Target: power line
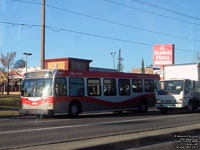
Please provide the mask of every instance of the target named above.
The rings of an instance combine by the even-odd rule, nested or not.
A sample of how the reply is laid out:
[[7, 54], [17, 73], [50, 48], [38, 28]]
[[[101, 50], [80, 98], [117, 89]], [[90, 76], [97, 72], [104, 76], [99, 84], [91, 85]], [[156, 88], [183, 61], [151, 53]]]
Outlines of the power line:
[[166, 18], [178, 21], [190, 24], [197, 25], [199, 26], [200, 24], [196, 23], [193, 23], [185, 20], [179, 19], [172, 17], [160, 14], [145, 10], [137, 8], [131, 6], [125, 5], [121, 3], [116, 2], [109, 0], [104, 0], [104, 1], [117, 5], [131, 9], [137, 10], [140, 11], [151, 14]]
[[157, 5], [151, 3], [141, 0], [133, 0], [131, 1], [135, 1], [135, 2], [150, 6], [151, 7], [159, 9], [170, 12], [176, 14], [186, 17], [198, 20], [200, 20], [200, 18], [193, 16], [187, 14], [172, 10], [173, 9], [170, 9]]
[[[123, 39], [112, 37], [106, 36], [95, 34], [89, 33], [78, 31], [68, 29], [60, 28], [53, 27], [49, 26], [45, 26], [45, 28], [51, 29], [52, 31], [57, 32], [63, 31], [68, 32], [84, 35], [93, 37], [105, 39], [117, 41], [128, 43], [141, 45], [146, 46], [151, 46], [152, 48], [153, 44], [151, 44], [140, 42], [134, 41]], [[9, 24], [14, 26], [18, 26], [33, 27], [41, 27], [41, 25], [32, 24], [16, 23], [10, 22], [0, 21], [0, 23]], [[192, 52], [199, 52], [197, 51], [189, 50], [185, 49], [181, 49], [177, 48], [175, 49], [179, 51]]]
[[37, 5], [43, 5], [41, 3], [31, 2], [26, 1], [22, 0], [10, 0], [13, 1], [25, 3]]
[[[200, 42], [200, 40], [193, 39], [180, 36], [173, 35], [159, 32], [145, 29], [133, 26], [127, 24], [123, 24], [118, 22], [113, 21], [104, 19], [102, 18], [92, 16], [77, 12], [61, 8], [46, 4], [46, 7], [48, 7], [59, 10], [74, 14], [85, 17], [96, 20], [105, 22], [121, 26], [129, 28], [138, 30], [152, 33], [166, 36], [171, 37], [187, 40], [195, 41], [196, 42]], [[21, 0], [11, 0], [14, 1], [26, 3], [37, 5], [41, 5], [40, 3], [30, 2], [25, 1]]]

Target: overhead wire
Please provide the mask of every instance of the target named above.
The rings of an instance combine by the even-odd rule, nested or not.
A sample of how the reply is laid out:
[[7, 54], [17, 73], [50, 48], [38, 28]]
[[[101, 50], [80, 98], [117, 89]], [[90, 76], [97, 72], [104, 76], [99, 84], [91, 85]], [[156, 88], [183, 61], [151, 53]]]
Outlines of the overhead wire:
[[193, 19], [200, 20], [200, 18], [198, 17], [197, 17], [190, 15], [180, 12], [173, 10], [168, 8], [153, 4], [152, 3], [141, 0], [132, 0], [132, 1], [143, 4], [148, 6], [162, 10], [167, 11], [171, 13], [177, 14], [185, 17], [192, 18]]
[[[134, 41], [118, 38], [106, 36], [90, 33], [78, 31], [68, 29], [53, 27], [49, 26], [45, 26], [45, 28], [51, 29], [52, 31], [57, 32], [62, 31], [74, 33], [88, 36], [92, 36], [93, 37], [106, 39], [111, 40], [123, 42], [135, 44], [146, 46], [151, 46], [151, 47], [155, 45], [141, 42]], [[10, 22], [0, 21], [0, 23], [9, 24], [14, 26], [18, 26], [22, 25], [26, 27], [28, 26], [31, 27], [41, 27], [41, 25], [32, 24], [18, 23]], [[184, 49], [176, 48], [176, 50], [180, 51], [191, 52], [199, 52], [197, 51], [190, 50]]]
[[[166, 36], [171, 37], [187, 40], [198, 42], [200, 42], [200, 40], [193, 39], [180, 36], [173, 35], [165, 33], [155, 31], [151, 30], [149, 30], [133, 26], [126, 24], [121, 23], [109, 20], [97, 17], [96, 17], [89, 15], [77, 12], [74, 11], [61, 8], [46, 4], [45, 6], [51, 8], [63, 11], [74, 14], [96, 20], [105, 22], [121, 26], [129, 28], [138, 30], [151, 33], [162, 35]], [[14, 1], [26, 3], [37, 5], [42, 5], [42, 4], [34, 2], [29, 2], [22, 0], [12, 0], [10, 1]]]
[[137, 10], [142, 12], [155, 15], [166, 18], [182, 22], [190, 24], [197, 25], [199, 26], [200, 24], [199, 23], [195, 23], [181, 19], [176, 18], [169, 16], [156, 13], [142, 9], [137, 8], [132, 6], [127, 5], [117, 2], [110, 0], [105, 0], [103, 1], [107, 2], [117, 5], [131, 9]]

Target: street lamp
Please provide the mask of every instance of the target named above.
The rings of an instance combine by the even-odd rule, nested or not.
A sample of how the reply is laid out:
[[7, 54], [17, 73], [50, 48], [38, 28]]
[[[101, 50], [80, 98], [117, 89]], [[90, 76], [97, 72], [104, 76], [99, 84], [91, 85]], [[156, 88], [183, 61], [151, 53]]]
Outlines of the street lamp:
[[113, 65], [115, 71], [115, 57], [114, 59], [116, 52], [111, 52], [111, 56], [113, 57]]
[[28, 64], [27, 60], [27, 56], [29, 56], [33, 54], [31, 53], [22, 53], [22, 55], [26, 55], [26, 73], [27, 71], [27, 62]]

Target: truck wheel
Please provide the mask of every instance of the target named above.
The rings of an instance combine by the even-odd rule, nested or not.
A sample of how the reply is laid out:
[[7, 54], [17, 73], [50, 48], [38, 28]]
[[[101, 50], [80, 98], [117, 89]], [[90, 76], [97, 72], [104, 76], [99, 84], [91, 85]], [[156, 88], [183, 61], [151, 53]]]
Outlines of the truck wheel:
[[192, 113], [196, 110], [195, 109], [193, 102], [190, 101], [188, 104], [187, 109], [188, 113]]
[[69, 113], [70, 117], [74, 117], [72, 118], [77, 117], [78, 117], [80, 111], [80, 107], [79, 107], [78, 103], [72, 103], [69, 108]]
[[168, 109], [166, 108], [161, 108], [160, 111], [162, 114], [167, 114], [168, 113]]

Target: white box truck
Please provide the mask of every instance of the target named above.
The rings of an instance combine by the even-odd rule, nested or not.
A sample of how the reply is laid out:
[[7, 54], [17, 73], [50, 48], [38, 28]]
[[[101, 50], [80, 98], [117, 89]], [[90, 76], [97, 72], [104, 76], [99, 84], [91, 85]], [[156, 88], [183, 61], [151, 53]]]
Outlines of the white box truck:
[[156, 102], [155, 106], [162, 112], [160, 113], [166, 113], [171, 109], [186, 109], [191, 113], [195, 111], [199, 106], [200, 108], [200, 64], [194, 63], [196, 64], [184, 64], [174, 65], [164, 66], [164, 70], [163, 74], [164, 76], [164, 80], [161, 80], [157, 86], [156, 97]]

